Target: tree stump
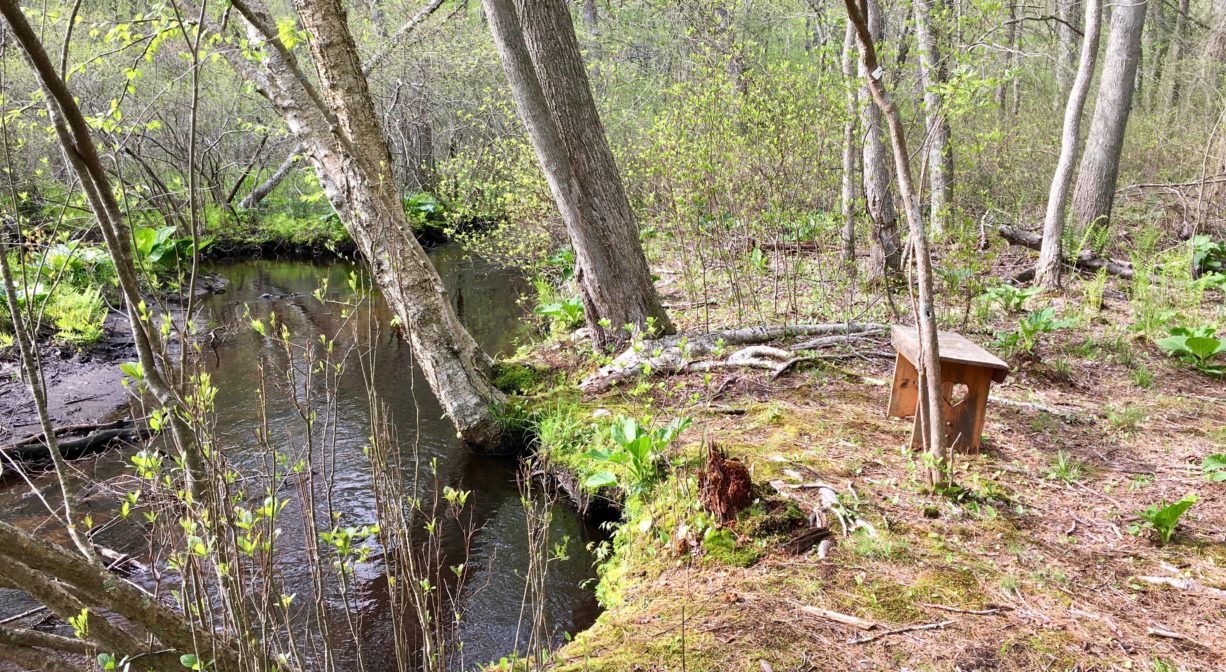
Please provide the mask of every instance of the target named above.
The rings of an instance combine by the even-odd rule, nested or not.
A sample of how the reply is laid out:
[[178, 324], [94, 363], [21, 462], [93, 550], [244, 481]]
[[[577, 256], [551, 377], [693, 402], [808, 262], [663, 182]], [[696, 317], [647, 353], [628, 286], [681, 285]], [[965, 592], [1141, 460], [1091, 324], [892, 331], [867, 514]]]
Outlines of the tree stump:
[[752, 503], [752, 484], [748, 470], [740, 460], [728, 457], [726, 452], [713, 443], [709, 443], [707, 463], [705, 469], [699, 476], [702, 503], [705, 509], [714, 515], [721, 525], [727, 524]]

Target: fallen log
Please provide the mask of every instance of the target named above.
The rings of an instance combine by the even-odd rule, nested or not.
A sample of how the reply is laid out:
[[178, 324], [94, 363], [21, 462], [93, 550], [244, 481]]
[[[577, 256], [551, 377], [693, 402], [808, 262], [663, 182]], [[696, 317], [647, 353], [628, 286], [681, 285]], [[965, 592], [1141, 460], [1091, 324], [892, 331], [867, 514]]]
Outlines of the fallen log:
[[[55, 433], [61, 454], [67, 459], [74, 459], [98, 451], [115, 440], [134, 441], [149, 435], [148, 428], [130, 419], [122, 419], [112, 422], [74, 425], [58, 428]], [[39, 432], [0, 447], [0, 453], [15, 462], [24, 463], [45, 461], [51, 458], [44, 440], [43, 433]]]
[[677, 335], [637, 343], [622, 353], [609, 364], [600, 368], [581, 382], [579, 387], [586, 392], [604, 392], [620, 382], [650, 371], [654, 373], [675, 373], [688, 370], [710, 371], [715, 369], [745, 367], [774, 370], [782, 366], [790, 366], [795, 357], [788, 351], [778, 348], [750, 347], [735, 352], [726, 359], [709, 359], [709, 355], [717, 355], [730, 346], [751, 346], [779, 339], [804, 336], [855, 335], [867, 336], [885, 333], [885, 325], [869, 323], [834, 323], [830, 324], [776, 325], [729, 330], [698, 335]]
[[[1071, 265], [1080, 270], [1091, 272], [1097, 272], [1103, 269], [1109, 274], [1131, 280], [1134, 276], [1133, 266], [1128, 262], [1098, 257], [1089, 250], [1082, 250], [1076, 258], [1070, 261], [1067, 257], [1062, 259], [1063, 263]], [[1001, 225], [998, 229], [1001, 236], [1009, 243], [1037, 251], [1041, 250], [1042, 238], [1039, 234], [1022, 230], [1009, 225]], [[1033, 279], [1035, 270], [1031, 269], [1018, 275], [1016, 279], [1020, 281], [1027, 281]]]

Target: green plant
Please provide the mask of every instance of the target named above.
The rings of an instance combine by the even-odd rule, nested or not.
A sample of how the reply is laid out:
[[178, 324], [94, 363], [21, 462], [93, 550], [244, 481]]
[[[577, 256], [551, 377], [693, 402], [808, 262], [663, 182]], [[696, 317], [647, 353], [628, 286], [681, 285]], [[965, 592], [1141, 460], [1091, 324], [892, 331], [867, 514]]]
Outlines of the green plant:
[[1189, 241], [1189, 245], [1192, 251], [1192, 264], [1194, 269], [1200, 273], [1206, 273], [1226, 271], [1226, 245], [1213, 239], [1208, 235], [1195, 235]]
[[1194, 287], [1200, 289], [1217, 289], [1215, 290], [1226, 292], [1226, 273], [1220, 272], [1211, 272], [1203, 275], [1193, 283]]
[[1202, 463], [1202, 470], [1206, 479], [1212, 482], [1221, 482], [1226, 481], [1226, 454], [1213, 454], [1206, 457]]
[[[190, 237], [174, 238], [175, 228], [170, 226], [157, 228], [136, 226], [132, 232], [138, 265], [155, 274], [172, 270], [191, 259], [193, 252], [193, 242]], [[213, 241], [211, 237], [200, 238], [199, 247], [201, 251]]]
[[1217, 376], [1226, 375], [1226, 365], [1209, 362], [1213, 358], [1226, 351], [1226, 339], [1216, 338], [1214, 327], [1208, 326], [1189, 328], [1180, 326], [1169, 329], [1169, 336], [1155, 340], [1155, 344], [1172, 356], [1176, 356], [1191, 361], [1195, 368], [1206, 374]]
[[997, 335], [996, 345], [1008, 351], [1015, 352], [1032, 352], [1038, 342], [1041, 335], [1068, 328], [1077, 322], [1073, 319], [1056, 319], [1055, 308], [1047, 307], [1040, 310], [1027, 313], [1018, 323], [1018, 328], [1014, 331], [1002, 332]]
[[1084, 470], [1082, 464], [1077, 460], [1064, 451], [1058, 451], [1055, 460], [1049, 465], [1045, 477], [1049, 480], [1058, 480], [1066, 484], [1070, 484], [1079, 480], [1084, 476]]
[[587, 457], [598, 462], [616, 466], [617, 470], [604, 470], [592, 474], [585, 480], [585, 486], [590, 489], [619, 485], [633, 495], [643, 494], [652, 486], [659, 476], [658, 459], [664, 449], [674, 441], [691, 423], [690, 418], [675, 418], [666, 426], [653, 429], [640, 423], [632, 417], [617, 416], [610, 427], [610, 437], [615, 445], [607, 450], [599, 449], [588, 452]]
[[1020, 311], [1026, 300], [1041, 293], [1043, 288], [1038, 287], [1020, 288], [1010, 285], [999, 285], [989, 289], [977, 298], [990, 305], [994, 303], [999, 304], [1008, 312], [1015, 313]]
[[572, 330], [582, 325], [583, 321], [584, 309], [579, 297], [574, 297], [540, 305], [534, 309], [534, 313], [549, 318], [552, 323], [566, 330]]
[[1118, 431], [1127, 434], [1133, 433], [1148, 416], [1142, 407], [1126, 403], [1122, 405], [1108, 404], [1106, 408], [1106, 417], [1110, 425]]
[[761, 274], [766, 274], [770, 270], [768, 258], [761, 248], [755, 246], [749, 255], [749, 265], [754, 272]]
[[1188, 495], [1183, 498], [1170, 504], [1163, 500], [1151, 505], [1144, 510], [1136, 513], [1142, 520], [1130, 526], [1129, 531], [1134, 535], [1139, 535], [1144, 529], [1152, 529], [1158, 534], [1160, 546], [1168, 543], [1172, 537], [1180, 519], [1200, 498], [1195, 495]]
[[1130, 371], [1130, 378], [1134, 385], [1145, 390], [1153, 387], [1154, 381], [1153, 373], [1142, 363]]
[[99, 289], [93, 286], [80, 292], [70, 287], [61, 287], [51, 298], [47, 305], [47, 314], [57, 329], [57, 336], [64, 341], [76, 345], [85, 345], [100, 341], [104, 334], [103, 326], [106, 316], [106, 307]]

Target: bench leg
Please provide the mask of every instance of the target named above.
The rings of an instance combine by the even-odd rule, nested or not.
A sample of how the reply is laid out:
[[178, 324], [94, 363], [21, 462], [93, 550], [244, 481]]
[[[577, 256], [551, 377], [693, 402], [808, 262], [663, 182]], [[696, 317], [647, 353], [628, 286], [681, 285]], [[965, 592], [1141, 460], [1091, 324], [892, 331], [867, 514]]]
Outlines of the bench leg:
[[919, 391], [919, 379], [918, 372], [912, 363], [901, 354], [897, 354], [892, 390], [886, 417], [904, 417], [912, 415], [916, 412]]
[[986, 413], [986, 408], [991, 382], [991, 370], [968, 367], [963, 383], [967, 386], [967, 395], [956, 405], [946, 405], [946, 434], [951, 449], [958, 452], [978, 454], [981, 447], [981, 439]]

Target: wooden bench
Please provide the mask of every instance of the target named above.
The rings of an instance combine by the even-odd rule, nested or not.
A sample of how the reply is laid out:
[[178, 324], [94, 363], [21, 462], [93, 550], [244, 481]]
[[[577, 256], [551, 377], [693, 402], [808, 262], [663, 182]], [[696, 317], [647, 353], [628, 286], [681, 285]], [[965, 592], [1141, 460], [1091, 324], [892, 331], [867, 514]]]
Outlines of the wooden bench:
[[[938, 347], [941, 365], [942, 389], [947, 442], [951, 449], [963, 452], [979, 452], [991, 382], [1004, 382], [1008, 372], [1008, 364], [959, 334], [943, 331], [938, 333]], [[919, 359], [920, 344], [917, 327], [893, 325], [891, 335], [892, 343], [897, 352], [895, 371], [887, 417], [904, 417], [915, 415], [920, 392], [918, 373], [915, 364]], [[919, 448], [922, 444], [918, 416], [912, 434], [912, 448]], [[966, 395], [960, 399], [953, 399], [954, 385], [966, 385]]]

